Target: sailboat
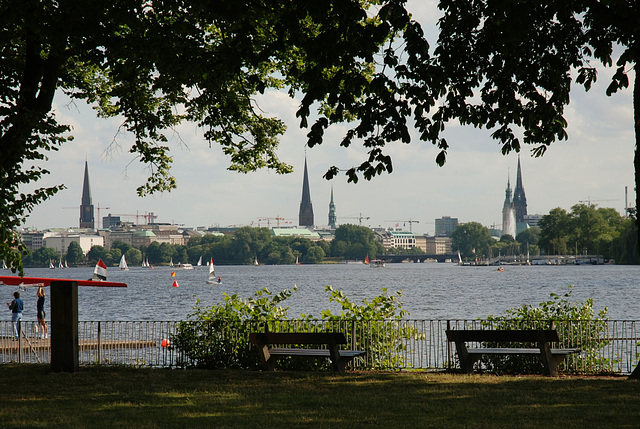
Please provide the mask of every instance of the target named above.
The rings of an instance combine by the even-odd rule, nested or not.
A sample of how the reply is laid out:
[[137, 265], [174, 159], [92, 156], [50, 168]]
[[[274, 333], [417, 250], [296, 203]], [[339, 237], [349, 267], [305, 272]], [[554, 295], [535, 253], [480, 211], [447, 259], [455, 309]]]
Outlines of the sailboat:
[[106, 281], [107, 279], [107, 268], [103, 261], [99, 259], [95, 267], [94, 271], [93, 276], [90, 280], [97, 281]]
[[368, 254], [367, 254], [364, 261], [364, 264], [369, 264], [370, 262]]
[[125, 257], [125, 255], [122, 255], [119, 265], [120, 270], [129, 270]]
[[174, 265], [172, 258], [173, 257], [171, 257], [169, 266], [171, 267], [175, 266]]
[[54, 263], [53, 265], [51, 258], [50, 261], [49, 268], [51, 269], [55, 269]]
[[298, 257], [296, 257], [296, 265], [301, 265], [299, 261]]
[[65, 260], [64, 264], [64, 268], [69, 268], [68, 265], [67, 260]]
[[197, 267], [203, 266], [202, 265], [202, 257], [201, 255], [197, 263]]
[[58, 268], [63, 269], [64, 267], [64, 266], [61, 259], [60, 260], [58, 266]]
[[253, 265], [258, 266], [259, 264], [257, 258], [258, 257], [255, 257]]
[[3, 270], [7, 270], [8, 268], [6, 263], [4, 259], [2, 261], [2, 268]]
[[208, 278], [206, 282], [208, 284], [216, 284], [221, 283], [219, 279], [216, 279], [215, 272], [215, 267], [212, 258], [211, 259], [209, 264], [209, 274]]

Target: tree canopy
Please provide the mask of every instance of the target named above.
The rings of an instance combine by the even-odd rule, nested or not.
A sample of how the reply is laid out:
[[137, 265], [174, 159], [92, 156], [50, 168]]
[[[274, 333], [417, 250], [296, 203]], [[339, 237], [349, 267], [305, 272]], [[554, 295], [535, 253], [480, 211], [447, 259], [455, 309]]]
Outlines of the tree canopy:
[[[611, 0], [528, 1], [440, 0], [439, 37], [431, 50], [420, 24], [411, 19], [404, 0], [323, 0], [284, 2], [277, 0], [245, 2], [192, 0], [145, 1], [135, 0], [5, 0], [0, 5], [0, 143], [4, 151], [0, 163], [0, 251], [13, 269], [22, 270], [20, 254], [24, 247], [15, 231], [34, 207], [63, 188], [62, 184], [21, 194], [21, 186], [38, 181], [47, 170], [30, 166], [71, 138], [69, 125], [58, 123], [51, 109], [54, 96], [61, 91], [95, 107], [99, 116], [123, 118], [120, 130], [134, 135], [130, 151], [151, 168], [148, 180], [137, 188], [139, 196], [175, 188], [167, 134], [183, 121], [198, 123], [208, 144], [220, 144], [230, 161], [229, 169], [246, 173], [265, 166], [283, 174], [292, 168], [277, 158], [278, 137], [286, 130], [282, 119], [263, 116], [254, 96], [272, 89], [287, 91], [290, 96], [302, 96], [297, 116], [308, 133], [307, 146], [322, 144], [326, 128], [335, 123], [348, 123], [341, 146], [361, 143], [369, 153], [363, 162], [344, 171], [350, 182], [393, 171], [391, 158], [382, 151], [391, 142], [409, 143], [411, 126], [418, 130], [419, 138], [440, 148], [435, 162], [443, 166], [450, 143], [443, 137], [446, 124], [453, 122], [490, 129], [506, 153], [532, 143], [534, 155], [542, 155], [553, 142], [567, 138], [564, 111], [573, 82], [588, 90], [596, 79], [599, 65], [617, 67], [606, 93], [610, 95], [629, 85], [628, 71], [638, 61], [639, 2]], [[636, 189], [640, 189], [640, 145], [635, 145]], [[634, 106], [640, 106], [640, 86], [635, 73]], [[636, 142], [640, 137], [640, 111], [635, 112]], [[341, 172], [332, 165], [324, 176], [331, 179]]]

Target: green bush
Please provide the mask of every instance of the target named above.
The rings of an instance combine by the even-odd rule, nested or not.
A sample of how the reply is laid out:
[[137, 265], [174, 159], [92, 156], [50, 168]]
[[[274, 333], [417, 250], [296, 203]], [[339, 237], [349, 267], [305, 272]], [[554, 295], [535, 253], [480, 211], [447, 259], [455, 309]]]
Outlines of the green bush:
[[[274, 332], [305, 332], [338, 331], [350, 334], [352, 348], [368, 351], [367, 365], [376, 368], [393, 368], [402, 363], [402, 352], [406, 349], [405, 340], [415, 334], [415, 330], [402, 324], [400, 320], [406, 314], [399, 299], [401, 291], [389, 296], [386, 289], [369, 303], [366, 299], [359, 305], [351, 302], [344, 293], [327, 286], [326, 290], [330, 295], [328, 300], [341, 305], [341, 314], [333, 314], [328, 310], [322, 311], [321, 320], [304, 314], [297, 319], [287, 320], [288, 308], [281, 305], [297, 288], [274, 294], [266, 288], [256, 292], [252, 298], [244, 299], [235, 294], [231, 295], [224, 294], [224, 303], [203, 308], [198, 300], [189, 320], [179, 323], [175, 334], [171, 338], [172, 346], [178, 350], [182, 365], [203, 368], [252, 368], [258, 365], [257, 355], [249, 340], [249, 333], [267, 330]], [[321, 369], [330, 369], [330, 365], [324, 360], [282, 359], [277, 366], [282, 368], [302, 370]]]
[[[605, 338], [607, 326], [607, 311], [606, 307], [596, 313], [593, 307], [593, 299], [590, 298], [583, 302], [570, 302], [572, 286], [568, 286], [569, 291], [562, 296], [554, 293], [550, 294], [551, 299], [536, 306], [525, 305], [521, 307], [508, 309], [504, 316], [490, 316], [482, 323], [486, 328], [501, 329], [546, 329], [555, 328], [558, 332], [561, 342], [559, 347], [568, 348], [579, 348], [581, 353], [569, 357], [561, 368], [566, 371], [573, 372], [581, 372], [586, 368], [595, 368], [595, 372], [604, 372], [610, 363], [608, 359], [600, 357], [599, 351], [611, 342]], [[538, 357], [521, 356], [486, 356], [482, 360], [489, 371], [500, 373], [539, 373], [543, 367]], [[492, 343], [485, 343], [485, 347], [522, 347], [524, 344]], [[536, 347], [535, 343], [523, 346]]]

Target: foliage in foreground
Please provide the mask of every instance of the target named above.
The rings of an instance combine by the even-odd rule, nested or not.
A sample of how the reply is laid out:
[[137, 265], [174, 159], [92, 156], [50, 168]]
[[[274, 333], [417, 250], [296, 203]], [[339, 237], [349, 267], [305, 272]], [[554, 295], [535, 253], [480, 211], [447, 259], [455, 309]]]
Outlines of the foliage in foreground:
[[[591, 367], [596, 372], [605, 372], [609, 365], [608, 359], [601, 357], [598, 351], [608, 345], [611, 341], [604, 339], [607, 326], [607, 311], [606, 307], [596, 313], [593, 307], [593, 299], [589, 298], [583, 302], [571, 302], [571, 284], [568, 292], [561, 296], [555, 293], [550, 294], [551, 299], [541, 303], [536, 307], [526, 304], [521, 307], [508, 309], [504, 316], [489, 316], [483, 324], [494, 329], [548, 329], [552, 326], [557, 330], [561, 341], [559, 347], [577, 348], [581, 350], [581, 354], [571, 356], [565, 361], [566, 369], [572, 372], [579, 372]], [[542, 365], [538, 357], [516, 356], [492, 356], [483, 358], [483, 362], [489, 371], [500, 373], [541, 373]], [[494, 343], [487, 343], [487, 347], [522, 347], [522, 344]], [[537, 347], [534, 343], [529, 347]]]
[[[334, 314], [329, 310], [323, 311], [320, 320], [311, 315], [302, 314], [299, 319], [287, 320], [288, 307], [280, 305], [297, 290], [297, 287], [274, 294], [266, 288], [256, 292], [252, 298], [244, 299], [235, 294], [230, 295], [224, 294], [224, 303], [202, 308], [197, 301], [191, 320], [180, 322], [172, 339], [172, 344], [184, 358], [181, 365], [202, 368], [253, 368], [259, 364], [254, 348], [249, 343], [249, 333], [267, 330], [275, 332], [305, 332], [334, 331], [345, 332], [351, 341], [349, 347], [368, 351], [367, 366], [378, 368], [394, 368], [401, 362], [401, 351], [405, 349], [404, 340], [416, 334], [413, 329], [402, 324], [400, 319], [407, 314], [402, 308], [401, 291], [389, 296], [386, 289], [371, 301], [363, 300], [361, 304], [352, 303], [344, 293], [327, 286], [325, 290], [330, 294], [329, 301], [340, 305], [340, 314]], [[279, 365], [292, 369], [329, 369], [327, 362], [313, 360], [285, 359]]]

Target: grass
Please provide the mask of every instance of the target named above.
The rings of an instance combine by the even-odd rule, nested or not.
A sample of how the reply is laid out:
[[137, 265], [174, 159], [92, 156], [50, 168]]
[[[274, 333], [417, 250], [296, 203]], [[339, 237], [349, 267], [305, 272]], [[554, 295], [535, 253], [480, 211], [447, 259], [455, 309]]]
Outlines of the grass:
[[568, 377], [552, 378], [537, 376], [524, 377], [430, 373], [392, 373], [358, 372], [342, 376], [316, 372], [278, 372], [270, 373], [236, 370], [182, 370], [99, 367], [83, 367], [77, 374], [52, 373], [48, 366], [2, 364], [0, 368], [0, 428], [229, 428], [298, 427], [321, 428], [338, 427], [433, 428], [599, 428], [639, 427], [640, 421], [640, 383], [620, 377]]

